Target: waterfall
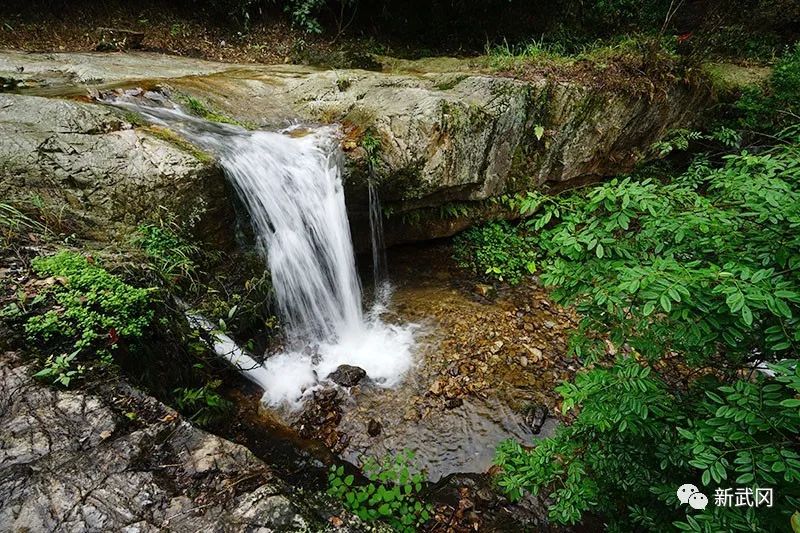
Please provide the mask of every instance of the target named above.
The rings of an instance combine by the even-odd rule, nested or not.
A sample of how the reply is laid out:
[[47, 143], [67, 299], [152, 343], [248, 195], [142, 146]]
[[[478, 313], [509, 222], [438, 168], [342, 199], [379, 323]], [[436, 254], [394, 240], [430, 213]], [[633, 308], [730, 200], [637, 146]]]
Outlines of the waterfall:
[[[413, 327], [384, 323], [379, 317], [385, 303], [381, 298], [367, 314], [363, 310], [361, 287], [357, 272], [346, 210], [341, 173], [343, 157], [339, 148], [337, 128], [328, 126], [309, 131], [293, 128], [281, 132], [249, 131], [239, 127], [212, 123], [185, 114], [179, 108], [169, 105], [153, 106], [122, 99], [113, 101], [114, 105], [135, 110], [153, 122], [170, 127], [200, 146], [218, 155], [221, 165], [249, 214], [259, 249], [268, 263], [280, 315], [286, 327], [288, 344], [284, 352], [271, 355], [262, 366], [252, 367], [252, 360], [235, 347], [229, 338], [217, 338], [217, 352], [230, 349], [229, 360], [265, 390], [264, 401], [273, 405], [299, 405], [305, 396], [342, 363], [362, 367], [374, 384], [385, 387], [397, 385], [412, 363]], [[373, 263], [377, 275], [384, 276], [385, 265], [380, 206], [374, 186], [370, 185], [370, 226], [373, 243]], [[246, 358], [247, 369], [237, 364]]]
[[297, 137], [271, 132], [258, 132], [229, 139], [220, 161], [250, 215], [259, 246], [268, 261], [278, 304], [291, 340], [321, 341], [339, 337], [357, 327], [363, 319], [360, 285], [356, 270], [345, 204], [334, 132], [333, 128], [325, 128]]
[[371, 241], [373, 275], [376, 299], [380, 299], [386, 290], [388, 284], [387, 279], [387, 264], [382, 217], [383, 217], [381, 204], [377, 189], [377, 185], [374, 181], [374, 174], [370, 167], [370, 178], [368, 184], [369, 208], [369, 217]]
[[[382, 323], [377, 313], [363, 314], [360, 282], [357, 275], [341, 176], [341, 157], [334, 128], [326, 127], [303, 135], [269, 132], [256, 132], [226, 140], [221, 163], [249, 212], [260, 247], [268, 261], [276, 298], [289, 335], [290, 349], [269, 358], [264, 365], [268, 375], [264, 396], [270, 404], [297, 403], [302, 396], [341, 364], [360, 366], [377, 385], [390, 386], [397, 384], [411, 363], [412, 332], [410, 328]], [[383, 254], [379, 220], [372, 230], [376, 253]], [[371, 202], [374, 210], [380, 210], [378, 202]]]

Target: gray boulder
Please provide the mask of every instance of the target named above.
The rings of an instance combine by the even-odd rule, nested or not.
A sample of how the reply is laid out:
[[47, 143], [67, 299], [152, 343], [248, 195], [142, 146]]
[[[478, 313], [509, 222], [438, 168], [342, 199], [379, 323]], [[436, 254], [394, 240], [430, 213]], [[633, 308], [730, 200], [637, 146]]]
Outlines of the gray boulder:
[[[378, 168], [380, 191], [386, 210], [392, 214], [386, 226], [388, 243], [447, 236], [481, 220], [513, 215], [493, 200], [504, 194], [536, 189], [549, 184], [558, 187], [627, 172], [640, 162], [654, 155], [649, 148], [671, 129], [693, 124], [707, 108], [712, 95], [702, 84], [667, 78], [651, 84], [650, 90], [616, 86], [609, 88], [586, 77], [563, 75], [529, 75], [523, 80], [493, 72], [486, 64], [448, 58], [411, 62], [383, 61], [393, 66], [382, 72], [359, 70], [326, 70], [294, 65], [234, 65], [175, 57], [166, 62], [155, 54], [137, 53], [107, 56], [84, 54], [19, 54], [0, 52], [0, 76], [28, 90], [47, 90], [49, 94], [71, 94], [99, 84], [123, 87], [152, 86], [155, 80], [177, 92], [195, 97], [214, 109], [255, 127], [276, 128], [294, 121], [343, 124], [343, 145], [350, 164], [346, 182], [349, 209], [355, 236], [366, 235], [366, 189], [365, 152], [359, 143], [366, 131], [381, 141]], [[66, 146], [75, 140], [61, 138]]]
[[119, 237], [131, 232], [138, 224], [163, 217], [166, 210], [177, 218], [176, 222], [187, 225], [196, 223], [195, 230], [199, 237], [214, 242], [223, 242], [231, 237], [230, 225], [233, 218], [233, 209], [228, 198], [224, 176], [213, 160], [166, 131], [155, 128], [134, 128], [124, 113], [108, 107], [77, 101], [0, 93], [0, 196], [5, 200], [40, 209], [51, 223], [61, 225], [66, 232], [77, 232], [85, 236], [102, 240]]
[[[319, 508], [299, 496], [246, 448], [195, 428], [166, 406], [122, 384], [105, 397], [82, 391], [56, 390], [33, 381], [30, 370], [11, 353], [0, 356], [0, 531], [61, 531], [80, 532], [121, 531], [135, 532], [156, 531], [196, 532], [201, 531], [319, 532], [334, 529]], [[337, 531], [363, 531], [356, 518], [338, 512], [346, 527]], [[119, 410], [129, 410], [139, 415], [131, 422]]]

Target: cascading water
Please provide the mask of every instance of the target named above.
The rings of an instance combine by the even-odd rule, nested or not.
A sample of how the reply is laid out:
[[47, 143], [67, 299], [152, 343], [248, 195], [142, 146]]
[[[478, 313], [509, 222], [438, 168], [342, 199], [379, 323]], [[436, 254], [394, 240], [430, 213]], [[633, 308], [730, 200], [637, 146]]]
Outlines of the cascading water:
[[270, 403], [297, 402], [303, 393], [343, 363], [362, 367], [371, 379], [380, 385], [389, 386], [396, 384], [411, 365], [412, 329], [382, 323], [376, 313], [363, 314], [361, 289], [356, 270], [340, 172], [341, 157], [333, 128], [322, 128], [310, 134], [295, 136], [269, 132], [256, 132], [227, 140], [221, 163], [250, 213], [259, 242], [267, 257], [278, 304], [285, 321], [292, 350], [271, 357], [263, 364], [270, 379], [265, 385], [266, 397]]
[[338, 337], [357, 327], [363, 320], [360, 285], [357, 275], [332, 129], [321, 129], [316, 132], [296, 137], [270, 132], [257, 132], [227, 140], [221, 163], [249, 212], [259, 245], [268, 259], [277, 300], [291, 340], [320, 341]]
[[387, 272], [387, 263], [382, 219], [383, 215], [374, 175], [370, 167], [370, 177], [368, 185], [369, 203], [369, 214], [373, 269], [373, 276], [375, 289], [376, 299], [382, 298], [388, 287]]
[[[247, 368], [246, 375], [263, 387], [267, 403], [298, 405], [306, 394], [341, 364], [360, 366], [377, 385], [388, 387], [398, 383], [412, 363], [413, 327], [387, 324], [380, 320], [381, 300], [368, 314], [363, 313], [361, 288], [356, 269], [341, 176], [341, 154], [338, 148], [337, 129], [325, 126], [307, 134], [297, 129], [281, 132], [249, 131], [236, 127], [210, 123], [187, 115], [173, 107], [150, 107], [117, 100], [116, 105], [134, 109], [155, 122], [169, 125], [201, 146], [218, 154], [221, 164], [249, 213], [260, 249], [267, 259], [278, 305], [287, 330], [288, 349], [267, 359], [262, 369]], [[379, 204], [371, 186], [371, 203], [377, 211], [371, 214], [371, 234], [378, 254], [383, 254]], [[379, 256], [374, 256], [374, 267], [378, 268]]]

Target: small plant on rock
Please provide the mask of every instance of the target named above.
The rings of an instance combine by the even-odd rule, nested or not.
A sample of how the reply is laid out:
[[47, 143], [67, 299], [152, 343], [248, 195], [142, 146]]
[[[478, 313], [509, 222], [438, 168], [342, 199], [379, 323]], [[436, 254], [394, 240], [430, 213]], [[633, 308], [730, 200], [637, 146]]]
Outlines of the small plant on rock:
[[[32, 262], [34, 271], [47, 282], [31, 304], [32, 314], [25, 323], [25, 331], [30, 340], [41, 343], [43, 352], [51, 355], [39, 377], [54, 378], [55, 382], [68, 386], [71, 380], [82, 372], [79, 366], [72, 374], [71, 365], [78, 356], [93, 355], [98, 363], [106, 364], [111, 361], [111, 352], [116, 349], [120, 341], [141, 339], [154, 317], [150, 303], [151, 289], [132, 287], [91, 259], [70, 251], [63, 251], [52, 256], [38, 257]], [[70, 355], [53, 355], [67, 350], [71, 351]]]
[[432, 508], [431, 504], [425, 503], [420, 496], [424, 480], [422, 473], [411, 469], [408, 464], [413, 458], [413, 452], [405, 452], [392, 457], [385, 457], [381, 463], [371, 458], [364, 463], [362, 470], [369, 482], [364, 484], [357, 484], [354, 474], [345, 475], [343, 466], [332, 466], [329, 475], [329, 494], [343, 501], [347, 507], [364, 521], [384, 520], [397, 530], [406, 533], [412, 533], [430, 519]]
[[223, 419], [231, 410], [233, 406], [231, 402], [222, 397], [217, 391], [222, 382], [218, 380], [211, 380], [201, 387], [193, 388], [179, 388], [174, 391], [178, 408], [187, 413], [192, 421], [202, 426], [207, 426]]
[[135, 244], [142, 248], [149, 258], [151, 267], [159, 277], [166, 283], [172, 285], [187, 281], [191, 284], [196, 283], [198, 274], [195, 260], [201, 253], [200, 248], [187, 242], [177, 235], [175, 231], [163, 225], [144, 224], [137, 227], [137, 234], [134, 240]]

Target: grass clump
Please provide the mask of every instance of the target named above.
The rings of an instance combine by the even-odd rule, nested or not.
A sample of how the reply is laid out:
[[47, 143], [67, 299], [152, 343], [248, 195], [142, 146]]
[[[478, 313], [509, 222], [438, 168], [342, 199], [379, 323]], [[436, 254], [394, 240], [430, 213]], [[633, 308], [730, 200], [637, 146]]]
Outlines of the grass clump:
[[212, 122], [228, 124], [246, 127], [243, 123], [218, 111], [214, 110], [202, 101], [194, 97], [187, 95], [180, 95], [179, 99], [187, 108], [191, 114]]
[[141, 248], [149, 258], [148, 266], [158, 277], [161, 281], [170, 286], [179, 286], [185, 284], [194, 285], [198, 283], [198, 267], [195, 260], [202, 254], [200, 247], [183, 239], [173, 230], [163, 224], [143, 224], [138, 227], [134, 239], [134, 244]]

